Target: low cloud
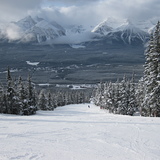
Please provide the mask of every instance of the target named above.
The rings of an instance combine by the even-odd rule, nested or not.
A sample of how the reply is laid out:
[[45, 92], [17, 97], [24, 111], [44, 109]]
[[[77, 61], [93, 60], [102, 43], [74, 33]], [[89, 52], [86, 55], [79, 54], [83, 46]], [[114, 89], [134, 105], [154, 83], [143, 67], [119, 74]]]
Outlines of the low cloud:
[[69, 5], [59, 6], [55, 6], [57, 1], [53, 0], [49, 0], [55, 3], [52, 4], [54, 5], [42, 7], [41, 9], [31, 11], [30, 14], [36, 15], [37, 13], [42, 17], [48, 18], [48, 19], [57, 21], [59, 23], [63, 25], [68, 24], [72, 24], [95, 25], [109, 17], [114, 17], [120, 19], [124, 19], [124, 18], [128, 19], [139, 20], [144, 20], [151, 19], [155, 17], [160, 17], [160, 1], [158, 0], [120, 0], [122, 1], [116, 0], [87, 0], [82, 4], [81, 0], [77, 1], [69, 0], [63, 1], [65, 0], [58, 1], [59, 2], [66, 4], [71, 4]]
[[0, 0], [0, 21], [12, 21], [17, 20], [24, 17], [29, 14], [40, 15], [46, 18], [54, 20], [63, 24], [68, 24], [66, 23], [75, 24], [86, 24], [84, 25], [92, 24], [96, 25], [98, 23], [104, 20], [108, 17], [125, 18], [131, 18], [137, 20], [145, 20], [151, 18], [160, 16], [160, 1], [158, 0], [120, 0], [122, 1], [116, 0], [61, 0], [8, 0]]
[[9, 24], [1, 26], [0, 38], [4, 39], [2, 38], [4, 38], [9, 40], [10, 42], [15, 41], [28, 42], [34, 39], [34, 35], [31, 33], [25, 33], [24, 30], [15, 24], [13, 23], [9, 23]]
[[[122, 1], [116, 0], [59, 0], [4, 0], [0, 0], [0, 25], [5, 22], [16, 21], [23, 18], [28, 15], [30, 15], [34, 17], [38, 16], [43, 18], [49, 21], [55, 21], [61, 25], [65, 27], [69, 25], [83, 25], [86, 27], [95, 26], [109, 17], [114, 17], [117, 19], [124, 19], [128, 18], [135, 21], [140, 20], [145, 20], [152, 19], [152, 21], [157, 21], [158, 18], [160, 18], [160, 1], [158, 0], [120, 0]], [[17, 40], [23, 38], [24, 41], [27, 41], [33, 38], [33, 34], [27, 34], [24, 38], [22, 32], [20, 28], [13, 23], [4, 28], [6, 37], [12, 40]], [[76, 39], [73, 34], [72, 37], [66, 38], [66, 41], [69, 41], [69, 38]], [[84, 39], [84, 35], [80, 38]]]
[[78, 34], [71, 33], [73, 34], [68, 34], [65, 36], [60, 37], [56, 39], [53, 41], [51, 41], [51, 43], [58, 44], [78, 44], [84, 42], [90, 41], [95, 35], [94, 33], [89, 32], [85, 32], [80, 34], [76, 33]]
[[16, 25], [12, 23], [10, 24], [8, 24], [10, 25], [6, 27], [5, 34], [8, 39], [12, 41], [13, 40], [17, 40], [21, 38], [22, 37], [22, 33], [21, 28], [20, 28]]

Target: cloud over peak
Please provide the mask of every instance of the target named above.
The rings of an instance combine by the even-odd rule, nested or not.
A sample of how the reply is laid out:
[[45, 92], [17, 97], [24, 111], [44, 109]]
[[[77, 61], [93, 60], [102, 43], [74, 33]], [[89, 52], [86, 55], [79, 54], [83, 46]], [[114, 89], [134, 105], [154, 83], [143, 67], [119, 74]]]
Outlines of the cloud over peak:
[[56, 21], [62, 25], [69, 24], [81, 24], [86, 25], [90, 24], [95, 25], [104, 20], [108, 17], [125, 18], [129, 18], [137, 20], [144, 20], [155, 17], [159, 17], [160, 13], [160, 1], [158, 0], [120, 0], [122, 1], [116, 0], [60, 0], [13, 0], [0, 0], [1, 5], [0, 6], [0, 22], [18, 20], [24, 17], [29, 14], [34, 16], [38, 15], [47, 19]]

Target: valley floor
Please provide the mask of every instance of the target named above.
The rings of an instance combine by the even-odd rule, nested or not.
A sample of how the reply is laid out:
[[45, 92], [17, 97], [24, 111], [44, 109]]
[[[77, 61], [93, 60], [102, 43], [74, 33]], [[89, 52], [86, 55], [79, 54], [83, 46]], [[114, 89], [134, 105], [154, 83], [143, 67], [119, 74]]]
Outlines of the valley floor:
[[[0, 115], [0, 160], [160, 160], [160, 118], [138, 117], [134, 117], [118, 115], [108, 114], [105, 110], [101, 110], [92, 104], [80, 104], [81, 105], [71, 105], [57, 108], [55, 111], [38, 111], [36, 115], [30, 116]], [[87, 106], [90, 105], [90, 108]]]

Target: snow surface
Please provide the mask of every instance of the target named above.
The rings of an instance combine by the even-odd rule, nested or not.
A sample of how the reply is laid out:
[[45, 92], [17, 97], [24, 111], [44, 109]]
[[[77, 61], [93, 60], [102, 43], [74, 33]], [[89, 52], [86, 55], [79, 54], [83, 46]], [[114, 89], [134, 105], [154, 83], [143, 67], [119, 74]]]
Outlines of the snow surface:
[[26, 63], [29, 65], [36, 66], [41, 62], [34, 62], [26, 61]]
[[77, 44], [79, 45], [73, 44], [69, 46], [73, 47], [71, 48], [77, 49], [81, 48], [85, 48], [85, 46], [83, 45]]
[[[21, 116], [0, 114], [0, 160], [160, 160], [160, 118], [152, 118], [123, 116], [119, 115], [108, 114], [105, 110], [101, 110], [92, 104], [80, 104], [81, 105], [71, 105], [55, 109], [55, 111], [38, 111], [36, 115], [30, 116]], [[87, 106], [90, 105], [90, 108]]]
[[42, 84], [37, 84], [40, 86], [50, 86], [52, 84], [46, 83]]
[[[10, 69], [10, 72], [18, 72], [18, 69]], [[9, 71], [2, 71], [4, 72], [0, 72], [1, 73], [7, 73]]]

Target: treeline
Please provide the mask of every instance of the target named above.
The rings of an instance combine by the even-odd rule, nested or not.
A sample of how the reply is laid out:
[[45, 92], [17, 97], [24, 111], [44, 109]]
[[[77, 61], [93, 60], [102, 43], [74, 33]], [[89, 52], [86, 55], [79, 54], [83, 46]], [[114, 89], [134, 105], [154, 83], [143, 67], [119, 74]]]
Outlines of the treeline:
[[110, 113], [120, 114], [127, 115], [132, 115], [136, 112], [138, 111], [138, 101], [136, 95], [137, 94], [136, 91], [137, 86], [134, 81], [134, 77], [130, 80], [128, 79], [124, 76], [123, 80], [120, 82], [116, 81], [118, 82], [113, 83], [111, 82], [107, 83], [107, 82], [98, 84], [98, 87], [95, 92], [94, 98], [94, 102], [96, 105], [101, 107], [101, 109], [105, 109], [109, 110]]
[[[94, 103], [102, 109], [107, 109], [110, 113], [126, 115], [131, 115], [138, 114], [142, 116], [145, 116], [160, 117], [160, 87], [152, 93], [151, 92], [148, 96], [147, 92], [147, 86], [146, 88], [145, 83], [143, 78], [137, 83], [135, 83], [134, 78], [134, 76], [132, 79], [128, 79], [124, 76], [123, 80], [119, 82], [118, 81], [114, 83], [110, 82], [100, 83], [94, 93], [94, 97], [93, 99]], [[154, 96], [154, 92], [156, 92], [155, 94]]]
[[44, 89], [43, 90], [42, 89], [38, 95], [38, 100], [37, 105], [38, 103], [38, 108], [41, 110], [54, 110], [54, 108], [61, 106], [72, 104], [90, 103], [90, 98], [92, 94], [92, 90], [88, 90], [84, 89], [80, 90], [64, 90], [60, 89], [51, 91], [49, 92], [48, 90]]
[[32, 84], [30, 76], [29, 76], [27, 81], [25, 82], [23, 82], [21, 76], [18, 80], [12, 79], [9, 68], [8, 67], [7, 76], [7, 82], [5, 86], [1, 85], [0, 90], [0, 113], [10, 114], [14, 114], [27, 115], [35, 114], [37, 109], [36, 102], [36, 96], [35, 91]]
[[112, 113], [127, 115], [133, 115], [136, 111], [140, 112], [140, 115], [145, 116], [160, 117], [160, 22], [158, 22], [151, 36], [145, 56], [146, 56], [146, 60], [144, 68], [144, 75], [138, 83], [134, 83], [134, 75], [131, 80], [127, 80], [125, 76], [121, 82], [111, 83], [100, 83], [95, 93], [95, 96], [94, 100], [95, 104], [103, 108], [107, 109]]
[[90, 99], [91, 95], [91, 91], [85, 90], [58, 90], [52, 91], [44, 90], [39, 90], [35, 88], [31, 80], [31, 78], [29, 75], [27, 80], [22, 80], [21, 76], [19, 79], [12, 79], [10, 71], [8, 67], [6, 82], [7, 81], [5, 85], [0, 84], [0, 113], [9, 114], [26, 115], [30, 115], [35, 114], [37, 110], [54, 110], [56, 107], [71, 104], [88, 103]]

